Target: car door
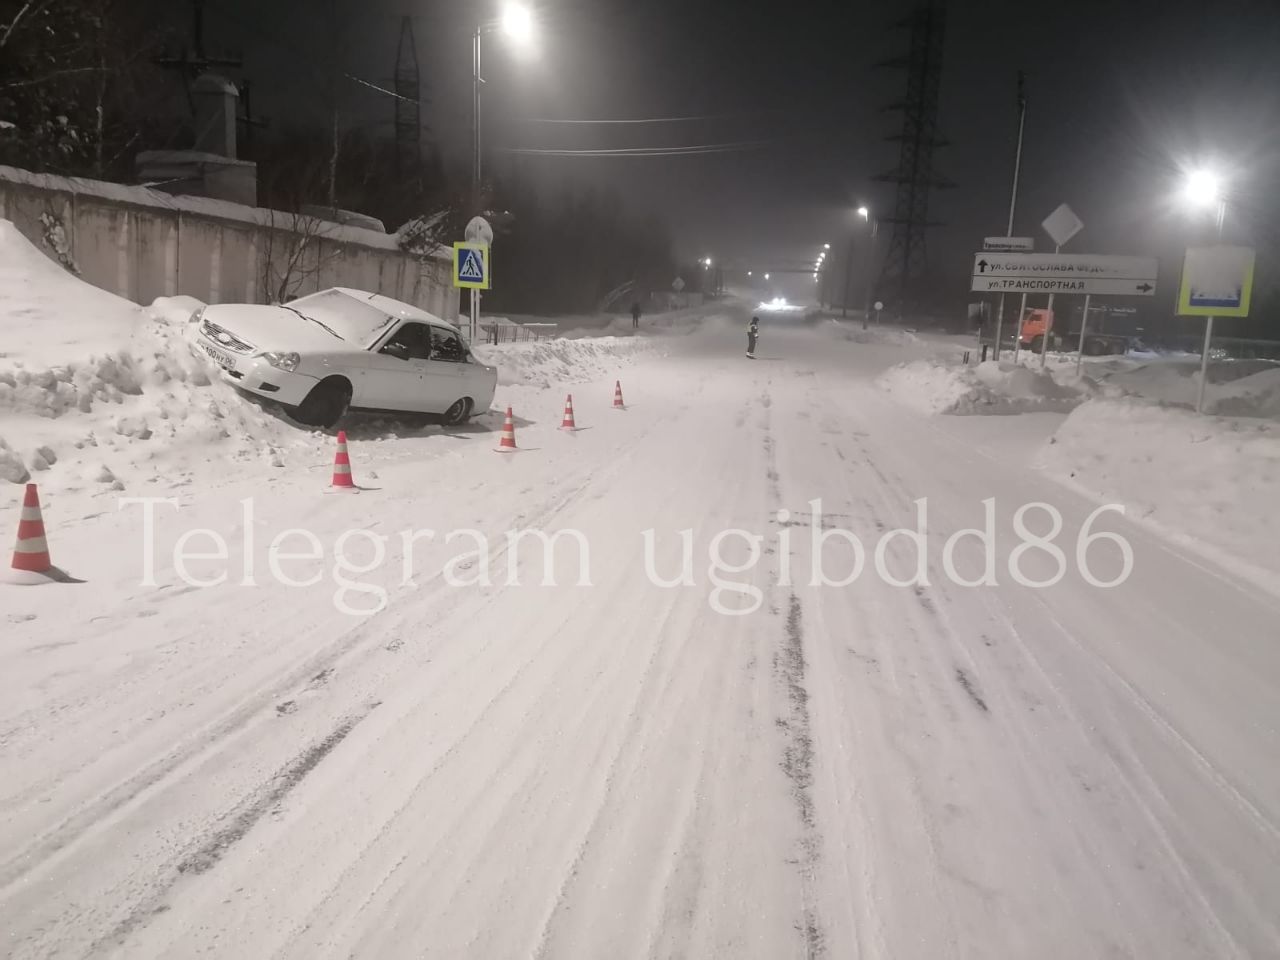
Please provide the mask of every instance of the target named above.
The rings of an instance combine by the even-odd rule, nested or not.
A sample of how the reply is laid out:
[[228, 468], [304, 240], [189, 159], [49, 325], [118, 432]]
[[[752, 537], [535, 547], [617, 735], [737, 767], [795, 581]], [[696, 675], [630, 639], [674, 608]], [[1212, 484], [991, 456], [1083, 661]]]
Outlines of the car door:
[[469, 367], [467, 350], [457, 334], [445, 328], [432, 325], [430, 329], [431, 351], [424, 378], [424, 399], [430, 405], [427, 412], [442, 414], [457, 400], [468, 395], [468, 382], [466, 376]]
[[369, 355], [369, 372], [366, 380], [368, 385], [360, 405], [375, 408], [405, 411], [416, 411], [421, 409], [422, 386], [431, 347], [430, 328], [428, 324], [412, 321], [404, 321]]

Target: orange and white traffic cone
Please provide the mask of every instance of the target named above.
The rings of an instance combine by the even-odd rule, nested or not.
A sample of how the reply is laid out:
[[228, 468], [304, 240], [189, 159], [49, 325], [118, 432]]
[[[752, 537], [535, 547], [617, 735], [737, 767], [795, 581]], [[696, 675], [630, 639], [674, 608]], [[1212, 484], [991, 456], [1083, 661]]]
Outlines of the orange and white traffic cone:
[[561, 429], [568, 430], [576, 430], [571, 394], [566, 397], [565, 406]]
[[26, 485], [23, 505], [20, 515], [15, 549], [12, 560], [12, 569], [28, 573], [48, 573], [53, 570], [46, 537], [36, 485], [31, 483]]
[[620, 381], [615, 381], [615, 391], [613, 403], [613, 407], [616, 408], [621, 409], [625, 407]]
[[512, 407], [508, 406], [502, 431], [498, 452], [505, 452], [514, 451], [517, 449], [515, 437]]
[[339, 431], [337, 439], [337, 451], [335, 457], [332, 480], [332, 487], [349, 488], [355, 488], [347, 446], [347, 439], [345, 431]]

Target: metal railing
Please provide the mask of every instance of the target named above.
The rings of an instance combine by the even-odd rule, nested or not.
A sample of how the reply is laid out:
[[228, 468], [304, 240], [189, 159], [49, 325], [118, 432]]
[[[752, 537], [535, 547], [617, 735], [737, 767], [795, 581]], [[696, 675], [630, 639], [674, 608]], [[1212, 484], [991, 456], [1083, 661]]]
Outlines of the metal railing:
[[551, 339], [558, 335], [558, 323], [515, 323], [510, 321], [502, 322], [486, 322], [482, 320], [480, 326], [482, 343], [494, 345], [505, 343], [531, 342]]

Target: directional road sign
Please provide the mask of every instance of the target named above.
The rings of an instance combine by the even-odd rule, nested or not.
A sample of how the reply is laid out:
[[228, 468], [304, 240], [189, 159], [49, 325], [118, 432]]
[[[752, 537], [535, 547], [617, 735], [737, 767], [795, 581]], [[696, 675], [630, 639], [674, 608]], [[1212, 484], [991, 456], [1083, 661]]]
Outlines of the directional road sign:
[[490, 266], [488, 245], [482, 243], [467, 242], [454, 244], [453, 269], [454, 287], [485, 290], [490, 289]]
[[1158, 261], [1154, 258], [1072, 254], [1004, 253], [987, 251], [975, 254], [971, 290], [978, 292], [1046, 293], [1141, 296], [1154, 296], [1158, 274]]
[[1243, 317], [1249, 315], [1254, 273], [1255, 252], [1252, 248], [1218, 246], [1203, 248], [1191, 248], [1187, 250], [1178, 302], [1177, 314], [1196, 316]]

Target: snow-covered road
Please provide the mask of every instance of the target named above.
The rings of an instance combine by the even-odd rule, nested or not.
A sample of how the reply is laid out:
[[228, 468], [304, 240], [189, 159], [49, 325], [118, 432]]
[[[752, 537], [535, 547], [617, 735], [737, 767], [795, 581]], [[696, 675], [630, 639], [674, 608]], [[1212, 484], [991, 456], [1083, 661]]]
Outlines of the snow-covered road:
[[[490, 428], [385, 441], [351, 435], [358, 494], [327, 494], [328, 445], [305, 473], [232, 463], [214, 484], [177, 477], [153, 491], [182, 505], [157, 507], [154, 585], [145, 585], [141, 505], [70, 497], [45, 509], [55, 561], [88, 583], [0, 593], [0, 950], [14, 957], [761, 957], [1267, 957], [1280, 953], [1280, 601], [1112, 513], [1094, 521], [1132, 544], [1133, 574], [1110, 590], [1086, 583], [1075, 545], [1096, 505], [1028, 467], [1032, 449], [1061, 417], [928, 418], [901, 406], [871, 383], [902, 349], [767, 323], [757, 362], [744, 359], [737, 329], [663, 338], [665, 352], [624, 371], [627, 410], [611, 410], [613, 377], [573, 386], [579, 433], [558, 431], [563, 393], [514, 388], [520, 454], [498, 455]], [[927, 585], [895, 586], [876, 573], [876, 545], [890, 530], [915, 527], [918, 499], [927, 498]], [[1058, 511], [1067, 576], [1045, 589], [1014, 582], [1011, 554], [1026, 579], [1050, 579], [1057, 565], [1043, 550], [1020, 548], [1013, 515], [1038, 500]], [[441, 540], [464, 527], [488, 538], [492, 586], [450, 587], [438, 571], [475, 539]], [[188, 574], [228, 579], [208, 589], [185, 585], [172, 560], [174, 541], [197, 527], [225, 535], [228, 557], [191, 562]], [[538, 542], [508, 543], [509, 529], [577, 530], [589, 547], [589, 587], [567, 536], [557, 543], [556, 586], [543, 586]], [[291, 527], [315, 533], [324, 558], [279, 563], [289, 577], [324, 576], [311, 587], [284, 586], [267, 545]], [[867, 555], [856, 583], [813, 587], [812, 500], [824, 512], [826, 578], [843, 579], [854, 557], [841, 529], [858, 535]], [[996, 585], [960, 586], [984, 572], [979, 538], [961, 538], [948, 565], [942, 546], [958, 530], [983, 526], [985, 499], [994, 498]], [[344, 533], [347, 557], [370, 557], [373, 535], [386, 537], [384, 557], [341, 590], [332, 576]], [[678, 577], [684, 529], [692, 530], [691, 583], [666, 587], [650, 581], [643, 532], [652, 529], [657, 576]], [[915, 546], [901, 534], [885, 542], [882, 565], [898, 580], [916, 573]], [[1119, 551], [1099, 540], [1085, 551], [1092, 576], [1106, 581], [1120, 571]], [[335, 602], [368, 610], [386, 589], [386, 608], [365, 617], [338, 612]], [[731, 529], [762, 536], [755, 563], [741, 534], [712, 541]], [[453, 570], [462, 580], [485, 573], [483, 557]], [[1049, 518], [1031, 509], [1025, 524], [1044, 534]], [[422, 530], [408, 562], [401, 531]]]

